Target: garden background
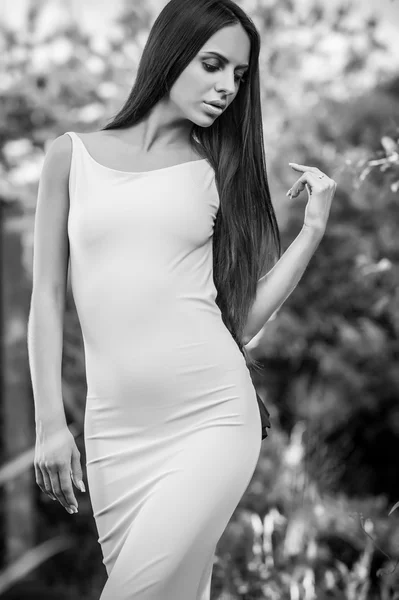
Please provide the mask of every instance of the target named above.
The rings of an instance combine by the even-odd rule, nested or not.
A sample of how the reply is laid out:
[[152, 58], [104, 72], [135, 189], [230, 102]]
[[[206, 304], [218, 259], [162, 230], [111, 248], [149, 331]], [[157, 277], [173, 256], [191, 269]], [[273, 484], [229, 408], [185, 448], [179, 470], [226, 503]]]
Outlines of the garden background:
[[[297, 288], [247, 348], [264, 365], [253, 381], [271, 413], [272, 428], [263, 443], [256, 472], [218, 545], [212, 583], [212, 600], [325, 600], [399, 599], [399, 474], [398, 463], [399, 423], [399, 147], [399, 1], [322, 3], [314, 0], [241, 0], [238, 4], [252, 16], [263, 38], [260, 62], [266, 160], [272, 197], [286, 250], [301, 229], [307, 193], [289, 202], [285, 195], [298, 176], [288, 165], [290, 161], [319, 167], [338, 183], [326, 232]], [[38, 489], [34, 472], [35, 422], [26, 341], [32, 279], [33, 229], [39, 177], [48, 144], [66, 131], [86, 132], [101, 129], [123, 103], [132, 85], [140, 56], [151, 26], [166, 1], [72, 2], [53, 0], [14, 2], [1, 4], [0, 31], [0, 115], [1, 327], [0, 452], [0, 599], [17, 600], [98, 600], [106, 578], [88, 494], [77, 494], [79, 513], [72, 516]], [[67, 421], [80, 449], [86, 483], [83, 425], [86, 385], [81, 334], [69, 282], [64, 325], [63, 365], [63, 394]]]

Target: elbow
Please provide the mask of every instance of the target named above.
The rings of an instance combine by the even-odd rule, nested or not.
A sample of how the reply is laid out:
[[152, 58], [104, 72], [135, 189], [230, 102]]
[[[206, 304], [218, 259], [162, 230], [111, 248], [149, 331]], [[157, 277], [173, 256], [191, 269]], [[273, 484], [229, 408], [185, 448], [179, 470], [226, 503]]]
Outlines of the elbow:
[[254, 339], [255, 335], [252, 335], [248, 333], [244, 333], [244, 334], [242, 337], [242, 343], [244, 347], [246, 346]]
[[244, 339], [243, 337], [242, 343], [244, 347], [248, 345], [250, 342], [252, 338], [245, 337]]

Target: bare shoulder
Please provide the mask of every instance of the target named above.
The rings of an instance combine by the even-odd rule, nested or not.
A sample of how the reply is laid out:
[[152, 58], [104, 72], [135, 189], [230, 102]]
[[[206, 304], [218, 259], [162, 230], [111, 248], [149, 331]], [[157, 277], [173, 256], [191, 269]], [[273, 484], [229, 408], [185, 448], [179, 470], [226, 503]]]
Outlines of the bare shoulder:
[[69, 180], [70, 167], [72, 154], [72, 141], [68, 135], [64, 134], [57, 137], [48, 144], [45, 149], [45, 156], [40, 178], [41, 187], [45, 186], [46, 190], [62, 189], [66, 193]]
[[120, 142], [124, 143], [124, 135], [120, 134], [120, 130], [117, 129], [113, 130], [102, 130], [82, 133], [78, 133], [79, 137], [84, 141], [92, 142], [93, 144], [102, 143], [106, 143], [112, 141]]
[[69, 173], [70, 160], [72, 153], [72, 143], [70, 137], [64, 134], [57, 137], [49, 143], [46, 150], [44, 168], [48, 167], [49, 163], [51, 167], [56, 167], [59, 175], [60, 170], [64, 174]]
[[52, 140], [46, 149], [45, 157], [39, 181], [35, 216], [34, 239], [33, 284], [33, 291], [46, 292], [49, 291], [65, 294], [69, 255], [68, 226], [69, 202], [69, 191], [68, 187], [72, 147], [71, 139], [68, 135], [64, 134]]
[[78, 133], [79, 136], [92, 156], [99, 157], [107, 156], [107, 153], [112, 152], [118, 156], [127, 150], [132, 149], [124, 140], [123, 136], [119, 132], [119, 130], [101, 130], [99, 131], [88, 132], [82, 133]]
[[104, 140], [106, 140], [110, 138], [109, 134], [107, 130], [106, 131], [100, 130], [101, 131], [86, 132], [84, 133], [78, 132], [79, 137], [83, 140], [89, 140], [87, 141], [93, 140], [93, 142], [98, 142]]

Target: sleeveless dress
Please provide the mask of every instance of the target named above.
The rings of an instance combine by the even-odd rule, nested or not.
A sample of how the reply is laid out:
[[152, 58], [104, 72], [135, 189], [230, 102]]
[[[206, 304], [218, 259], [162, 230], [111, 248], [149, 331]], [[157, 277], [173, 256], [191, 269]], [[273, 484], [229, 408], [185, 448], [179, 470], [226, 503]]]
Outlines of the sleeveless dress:
[[83, 338], [87, 387], [84, 428], [88, 489], [108, 579], [99, 600], [209, 600], [216, 545], [253, 476], [261, 448], [261, 423], [256, 393], [245, 359], [222, 320], [221, 312], [215, 301], [217, 293], [213, 278], [213, 227], [219, 204], [214, 172], [206, 158], [145, 172], [125, 172], [106, 167], [95, 161], [76, 132], [67, 132], [73, 142], [69, 181], [70, 206], [68, 220], [71, 286]]

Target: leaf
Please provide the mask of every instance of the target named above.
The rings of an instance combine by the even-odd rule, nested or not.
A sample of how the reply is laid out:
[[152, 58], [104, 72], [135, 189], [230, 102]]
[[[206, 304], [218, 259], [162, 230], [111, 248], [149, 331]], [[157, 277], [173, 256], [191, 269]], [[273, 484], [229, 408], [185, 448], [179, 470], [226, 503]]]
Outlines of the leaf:
[[399, 507], [399, 502], [397, 502], [392, 508], [388, 514], [388, 516], [393, 512], [394, 512], [395, 509]]
[[395, 153], [397, 153], [398, 149], [398, 147], [396, 143], [393, 139], [388, 136], [383, 136], [381, 139], [381, 143], [387, 155]]

